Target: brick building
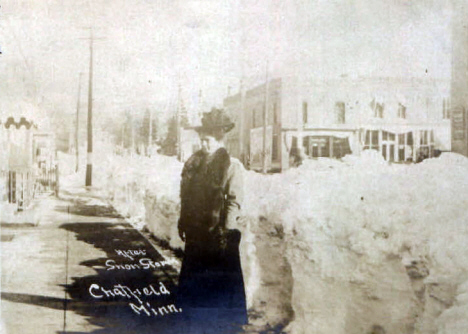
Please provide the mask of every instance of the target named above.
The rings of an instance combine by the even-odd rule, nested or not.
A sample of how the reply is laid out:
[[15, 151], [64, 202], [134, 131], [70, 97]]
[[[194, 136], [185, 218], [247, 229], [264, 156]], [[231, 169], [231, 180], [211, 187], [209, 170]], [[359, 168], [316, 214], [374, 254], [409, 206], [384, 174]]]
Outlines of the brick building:
[[[224, 107], [229, 113], [236, 124], [235, 130], [228, 134], [227, 147], [231, 154], [239, 159], [251, 169], [260, 170], [263, 164], [263, 154], [266, 154], [267, 169], [271, 171], [280, 171], [288, 169], [293, 163], [298, 154], [302, 154], [311, 158], [326, 157], [340, 158], [347, 154], [358, 154], [365, 149], [374, 149], [379, 151], [388, 162], [405, 162], [433, 156], [435, 150], [446, 151], [451, 150], [450, 135], [450, 117], [449, 83], [444, 80], [387, 78], [349, 78], [345, 77], [321, 81], [303, 81], [290, 77], [282, 77], [270, 81], [267, 88], [264, 84], [225, 98]], [[266, 140], [264, 150], [263, 143], [264, 136]]]

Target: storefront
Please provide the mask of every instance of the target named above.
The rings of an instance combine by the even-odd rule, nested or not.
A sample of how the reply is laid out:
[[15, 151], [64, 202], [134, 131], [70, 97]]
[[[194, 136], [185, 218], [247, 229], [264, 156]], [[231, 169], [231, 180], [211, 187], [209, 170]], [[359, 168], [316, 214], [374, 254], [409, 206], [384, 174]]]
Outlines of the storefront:
[[428, 158], [434, 157], [435, 148], [434, 129], [428, 127], [422, 126], [388, 127], [383, 127], [379, 128], [371, 127], [360, 129], [360, 140], [363, 150], [372, 149], [379, 151], [387, 162], [418, 162]]
[[285, 152], [288, 152], [289, 156], [287, 162], [283, 154], [282, 169], [284, 170], [299, 164], [301, 160], [309, 158], [333, 158], [338, 159], [350, 154], [359, 154], [360, 150], [357, 134], [357, 130], [350, 128], [339, 127], [335, 128], [309, 128], [301, 130], [284, 130], [282, 138], [283, 142], [282, 146]]
[[289, 154], [288, 163], [282, 162], [283, 170], [298, 165], [301, 160], [309, 158], [332, 158], [339, 159], [349, 154], [359, 155], [361, 151], [371, 149], [380, 152], [386, 161], [402, 163], [409, 162], [419, 162], [425, 159], [434, 157], [436, 153], [436, 148], [443, 147], [444, 138], [437, 140], [437, 127], [430, 124], [406, 125], [397, 124], [395, 125], [369, 125], [354, 129], [350, 128], [320, 128], [284, 131], [283, 138], [283, 147]]
[[303, 145], [305, 152], [306, 156], [313, 158], [325, 157], [330, 158], [341, 158], [348, 154], [352, 154], [349, 142], [349, 138], [342, 138], [334, 136], [316, 136], [310, 135], [303, 138]]

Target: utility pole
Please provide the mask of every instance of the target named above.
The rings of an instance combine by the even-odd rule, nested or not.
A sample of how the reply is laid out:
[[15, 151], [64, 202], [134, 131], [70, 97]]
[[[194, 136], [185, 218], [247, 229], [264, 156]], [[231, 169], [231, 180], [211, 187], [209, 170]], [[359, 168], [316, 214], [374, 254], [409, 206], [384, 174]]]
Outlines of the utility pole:
[[265, 174], [267, 173], [267, 166], [266, 135], [267, 130], [268, 110], [268, 105], [269, 101], [268, 97], [269, 93], [269, 84], [268, 71], [269, 63], [267, 60], [266, 69], [266, 76], [265, 74], [266, 79], [265, 86], [264, 103], [263, 124], [263, 139], [262, 160], [262, 173]]
[[92, 168], [93, 138], [93, 122], [92, 124], [93, 116], [93, 107], [92, 109], [93, 91], [93, 42], [98, 39], [103, 39], [101, 38], [94, 38], [92, 28], [90, 30], [90, 35], [89, 39], [90, 43], [90, 53], [89, 74], [88, 97], [88, 116], [87, 123], [87, 158], [86, 173], [85, 186], [92, 186]]
[[152, 142], [152, 110], [150, 109], [148, 109], [149, 115], [149, 128], [148, 141], [147, 154], [149, 157], [150, 153], [150, 149]]
[[79, 120], [80, 106], [81, 86], [81, 82], [83, 73], [79, 73], [79, 85], [78, 90], [77, 105], [76, 118], [75, 127], [76, 125], [75, 132], [75, 140], [76, 166], [76, 170], [74, 171], [78, 172], [79, 170]]
[[92, 163], [93, 141], [93, 135], [92, 112], [92, 93], [93, 87], [92, 83], [93, 75], [93, 35], [91, 30], [90, 37], [90, 54], [89, 75], [88, 98], [88, 109], [87, 144], [87, 158], [86, 175], [86, 179], [85, 186], [92, 186]]
[[135, 139], [134, 122], [133, 111], [130, 111], [131, 121], [131, 125], [130, 123], [131, 129], [131, 154], [132, 158], [134, 156], [135, 148]]

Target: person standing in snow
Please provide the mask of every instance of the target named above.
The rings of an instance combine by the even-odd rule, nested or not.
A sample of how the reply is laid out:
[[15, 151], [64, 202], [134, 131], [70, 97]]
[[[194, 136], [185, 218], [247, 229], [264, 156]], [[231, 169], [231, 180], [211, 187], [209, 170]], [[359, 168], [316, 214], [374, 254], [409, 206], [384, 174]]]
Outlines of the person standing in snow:
[[221, 109], [214, 109], [210, 112], [204, 114], [201, 126], [196, 129], [200, 137], [202, 149], [193, 154], [184, 165], [181, 184], [181, 210], [178, 225], [179, 235], [185, 243], [185, 251], [179, 281], [178, 302], [191, 325], [191, 332], [208, 333], [237, 333], [243, 325], [247, 323], [245, 292], [239, 253], [239, 246], [241, 235], [237, 225], [243, 193], [243, 167], [239, 160], [230, 157], [223, 145], [224, 135], [235, 126]]

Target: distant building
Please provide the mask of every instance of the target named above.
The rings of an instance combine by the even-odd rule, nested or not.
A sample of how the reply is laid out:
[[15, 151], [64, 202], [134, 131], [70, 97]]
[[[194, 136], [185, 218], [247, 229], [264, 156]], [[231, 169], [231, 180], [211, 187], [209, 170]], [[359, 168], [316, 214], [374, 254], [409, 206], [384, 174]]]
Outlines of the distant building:
[[266, 145], [267, 165], [269, 170], [282, 170], [281, 146], [282, 124], [284, 124], [282, 112], [282, 79], [274, 79], [269, 82], [268, 89], [268, 103], [269, 107], [265, 118], [265, 85], [258, 86], [245, 92], [240, 92], [236, 95], [227, 97], [224, 101], [224, 107], [236, 125], [227, 135], [226, 142], [226, 146], [231, 155], [239, 159], [248, 167], [252, 169], [261, 169], [263, 161], [263, 129], [264, 119], [267, 118], [266, 136], [268, 145]]
[[[0, 201], [1, 211], [7, 212], [14, 211], [21, 211], [29, 207], [35, 195], [40, 191], [58, 189], [58, 179], [56, 165], [54, 135], [46, 131], [48, 122], [41, 117], [40, 109], [28, 103], [19, 102], [11, 105], [3, 104], [0, 110]], [[6, 216], [2, 216], [1, 219], [7, 219]]]
[[[432, 157], [435, 150], [447, 151], [451, 150], [450, 135], [450, 117], [449, 83], [444, 81], [423, 79], [374, 78], [342, 78], [317, 82], [310, 81], [302, 82], [293, 78], [286, 77], [271, 80], [268, 85], [268, 98], [264, 84], [228, 97], [224, 101], [224, 107], [236, 123], [236, 128], [227, 135], [227, 147], [230, 154], [240, 159], [246, 166], [259, 171], [263, 163], [263, 153], [267, 156], [267, 169], [271, 171], [282, 171], [298, 163], [302, 156], [313, 158], [322, 157], [340, 158], [347, 154], [357, 154], [366, 149], [374, 149], [379, 151], [387, 161], [394, 162], [416, 161], [421, 158]], [[269, 101], [265, 118], [265, 101]], [[263, 150], [263, 137], [267, 140]], [[264, 130], [264, 118], [267, 124]]]

